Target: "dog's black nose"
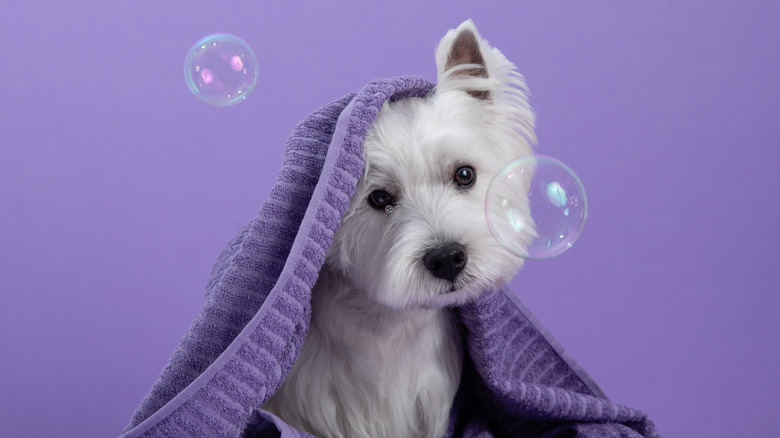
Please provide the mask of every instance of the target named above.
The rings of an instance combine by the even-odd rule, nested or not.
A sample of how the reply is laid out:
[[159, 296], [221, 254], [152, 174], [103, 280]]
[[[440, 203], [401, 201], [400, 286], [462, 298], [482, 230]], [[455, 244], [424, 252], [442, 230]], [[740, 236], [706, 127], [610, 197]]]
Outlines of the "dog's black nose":
[[425, 266], [435, 277], [448, 280], [452, 283], [466, 265], [467, 261], [467, 254], [464, 246], [458, 243], [451, 242], [428, 250], [423, 259]]

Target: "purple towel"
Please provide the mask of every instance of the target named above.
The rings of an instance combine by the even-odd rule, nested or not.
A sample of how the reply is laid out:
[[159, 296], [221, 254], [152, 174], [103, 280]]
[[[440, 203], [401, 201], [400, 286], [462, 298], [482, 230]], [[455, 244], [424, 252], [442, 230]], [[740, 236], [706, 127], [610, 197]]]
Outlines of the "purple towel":
[[[272, 191], [257, 216], [228, 244], [213, 269], [202, 308], [151, 390], [133, 416], [122, 437], [294, 437], [311, 435], [295, 430], [275, 416], [257, 409], [278, 389], [293, 364], [306, 335], [311, 314], [310, 295], [324, 257], [363, 172], [363, 142], [384, 101], [427, 96], [433, 89], [433, 84], [416, 76], [372, 81], [359, 92], [347, 96], [317, 110], [297, 126], [288, 140], [283, 165]], [[550, 335], [510, 291], [486, 291], [478, 300], [456, 309], [466, 331], [467, 351], [462, 379], [452, 410], [447, 437], [534, 436], [553, 437], [657, 437], [653, 423], [641, 412], [610, 402], [585, 372], [568, 357]]]

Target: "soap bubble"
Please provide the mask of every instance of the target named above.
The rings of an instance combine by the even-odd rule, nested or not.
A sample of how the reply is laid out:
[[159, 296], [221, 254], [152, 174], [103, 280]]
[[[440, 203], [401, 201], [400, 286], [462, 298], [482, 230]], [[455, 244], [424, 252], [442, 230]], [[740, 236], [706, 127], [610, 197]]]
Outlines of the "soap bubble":
[[242, 39], [230, 34], [221, 33], [206, 36], [194, 44], [187, 54], [184, 67], [185, 79], [190, 90], [200, 99], [207, 103], [217, 106], [230, 106], [244, 100], [253, 89], [257, 81], [259, 73], [257, 60], [252, 50]]
[[[486, 202], [486, 215], [489, 228], [494, 237], [498, 242], [518, 256], [529, 259], [545, 259], [555, 257], [571, 247], [583, 230], [587, 215], [587, 202], [583, 186], [574, 172], [563, 163], [551, 157], [536, 155], [530, 155], [513, 160], [503, 167], [493, 179], [488, 188]], [[528, 193], [527, 199], [523, 194]]]

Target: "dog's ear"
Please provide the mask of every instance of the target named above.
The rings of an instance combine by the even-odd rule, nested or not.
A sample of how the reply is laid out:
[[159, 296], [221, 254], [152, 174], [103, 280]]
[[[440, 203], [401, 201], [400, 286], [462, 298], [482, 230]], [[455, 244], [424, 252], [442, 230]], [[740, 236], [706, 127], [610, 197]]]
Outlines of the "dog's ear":
[[438, 73], [438, 80], [440, 85], [450, 82], [477, 99], [486, 100], [490, 99], [490, 93], [480, 82], [472, 79], [488, 79], [488, 69], [480, 45], [480, 37], [472, 20], [467, 20], [456, 29], [450, 30], [440, 42], [436, 54]]

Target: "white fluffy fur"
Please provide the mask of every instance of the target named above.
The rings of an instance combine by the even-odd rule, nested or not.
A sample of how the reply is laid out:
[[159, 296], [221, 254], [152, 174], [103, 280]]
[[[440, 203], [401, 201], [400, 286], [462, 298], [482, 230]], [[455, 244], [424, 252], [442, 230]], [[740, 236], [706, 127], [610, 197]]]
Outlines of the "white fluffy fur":
[[[532, 153], [534, 116], [527, 102], [524, 80], [505, 57], [480, 37], [470, 19], [446, 34], [437, 48], [438, 84], [433, 96], [386, 103], [365, 143], [366, 170], [334, 240], [312, 294], [313, 315], [310, 329], [297, 361], [280, 389], [264, 407], [296, 427], [323, 437], [441, 437], [447, 427], [450, 407], [460, 380], [462, 351], [460, 334], [449, 308], [475, 298], [481, 291], [501, 286], [513, 277], [523, 262], [494, 241], [485, 220], [485, 196], [489, 182], [503, 165], [516, 157]], [[468, 262], [454, 282], [437, 278], [427, 270], [422, 260], [428, 249], [446, 242], [458, 242], [467, 249]], [[462, 74], [474, 65], [447, 66], [453, 43], [460, 32], [474, 33], [487, 70], [487, 77], [470, 77]], [[370, 192], [384, 189], [396, 199], [392, 212], [378, 211], [367, 203]], [[468, 189], [459, 188], [452, 179], [456, 168], [467, 165], [476, 169], [476, 182]], [[487, 100], [466, 93], [470, 90], [488, 91]]]

